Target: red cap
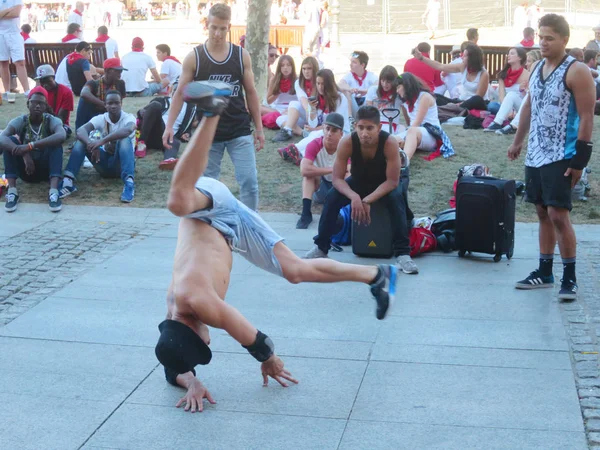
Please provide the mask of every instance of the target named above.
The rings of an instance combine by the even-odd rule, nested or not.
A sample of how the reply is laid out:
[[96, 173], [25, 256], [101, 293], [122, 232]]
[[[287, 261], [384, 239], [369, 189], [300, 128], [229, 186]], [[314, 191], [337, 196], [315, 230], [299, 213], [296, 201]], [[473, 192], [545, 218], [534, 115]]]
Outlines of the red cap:
[[139, 37], [135, 37], [132, 41], [132, 48], [144, 48], [144, 41]]
[[104, 69], [127, 70], [123, 67], [122, 67], [120, 58], [109, 58], [104, 61], [103, 66]]
[[46, 89], [40, 86], [37, 86], [30, 90], [30, 91], [28, 95], [28, 99], [29, 99], [35, 94], [39, 94], [43, 95], [47, 100], [48, 96], [48, 93]]

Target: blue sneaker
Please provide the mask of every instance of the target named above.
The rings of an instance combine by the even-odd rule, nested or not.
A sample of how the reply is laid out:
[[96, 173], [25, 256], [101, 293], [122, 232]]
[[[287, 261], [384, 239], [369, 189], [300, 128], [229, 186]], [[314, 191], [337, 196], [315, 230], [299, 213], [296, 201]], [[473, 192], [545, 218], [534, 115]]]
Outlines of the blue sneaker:
[[124, 185], [123, 191], [120, 199], [122, 202], [129, 203], [133, 201], [135, 192], [135, 185], [133, 181], [126, 181]]
[[58, 188], [59, 194], [59, 198], [61, 199], [65, 198], [74, 193], [78, 190], [76, 186], [74, 185], [68, 186], [64, 186], [62, 181]]
[[231, 95], [233, 91], [233, 87], [227, 83], [216, 81], [198, 81], [189, 83], [185, 88], [184, 93], [184, 101], [192, 104], [196, 104], [206, 117], [219, 116], [227, 106]]
[[376, 316], [378, 320], [384, 319], [392, 306], [395, 297], [397, 274], [397, 268], [393, 265], [379, 265], [378, 267], [379, 271], [377, 281], [371, 285], [371, 292], [377, 303]]
[[530, 275], [526, 278], [517, 282], [514, 287], [517, 289], [522, 289], [527, 290], [531, 289], [548, 288], [552, 288], [554, 285], [554, 275], [546, 276], [542, 275], [539, 269], [538, 269], [530, 273]]

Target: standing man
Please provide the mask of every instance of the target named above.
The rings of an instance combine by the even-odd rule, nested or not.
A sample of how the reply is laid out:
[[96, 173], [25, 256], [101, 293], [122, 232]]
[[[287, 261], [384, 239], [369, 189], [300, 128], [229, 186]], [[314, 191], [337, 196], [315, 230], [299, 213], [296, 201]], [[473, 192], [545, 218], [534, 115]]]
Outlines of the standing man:
[[23, 5], [22, 0], [3, 0], [0, 6], [0, 74], [5, 92], [9, 92], [11, 79], [9, 69], [10, 59], [15, 64], [17, 75], [25, 93], [27, 95], [29, 91], [29, 85], [26, 71], [23, 40], [20, 33], [20, 16]]
[[[231, 10], [229, 6], [219, 3], [210, 8], [207, 25], [209, 35], [205, 44], [200, 45], [187, 55], [184, 61], [178, 89], [174, 95], [163, 137], [163, 146], [170, 149], [174, 133], [173, 127], [183, 105], [183, 94], [186, 85], [192, 81], [209, 80], [225, 81], [234, 88], [228, 105], [219, 122], [209, 156], [208, 166], [204, 176], [219, 179], [221, 162], [226, 148], [234, 165], [236, 179], [240, 186], [240, 200], [253, 211], [257, 209], [259, 196], [255, 152], [264, 147], [264, 136], [261, 119], [259, 98], [254, 85], [254, 78], [250, 56], [248, 52], [236, 45], [229, 43], [227, 39], [231, 18]], [[254, 146], [250, 123], [250, 114], [254, 123], [255, 129]], [[250, 113], [246, 108], [246, 100]]]
[[70, 24], [74, 23], [78, 24], [83, 30], [83, 17], [82, 15], [85, 9], [85, 4], [81, 1], [77, 1], [76, 4], [75, 9], [72, 10], [68, 17], [67, 23]]
[[553, 267], [553, 256], [557, 241], [563, 264], [563, 276], [558, 298], [562, 300], [574, 300], [577, 296], [575, 265], [576, 259], [576, 236], [570, 220], [572, 187], [578, 182], [591, 156], [595, 88], [589, 69], [565, 53], [570, 34], [569, 25], [563, 17], [555, 14], [548, 14], [540, 19], [539, 39], [543, 59], [531, 74], [529, 84], [529, 95], [522, 108], [518, 129], [513, 143], [508, 150], [508, 158], [513, 161], [519, 157], [525, 136], [529, 132], [528, 148], [525, 162], [526, 194], [527, 201], [535, 204], [539, 222], [540, 261], [538, 269], [516, 284], [516, 289], [552, 288], [554, 284]]

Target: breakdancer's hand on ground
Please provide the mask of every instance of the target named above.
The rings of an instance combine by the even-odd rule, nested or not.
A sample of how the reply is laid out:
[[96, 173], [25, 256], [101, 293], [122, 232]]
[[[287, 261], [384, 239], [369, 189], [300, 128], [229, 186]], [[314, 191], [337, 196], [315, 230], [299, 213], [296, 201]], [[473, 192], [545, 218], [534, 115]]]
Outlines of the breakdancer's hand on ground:
[[289, 385], [283, 380], [287, 380], [293, 383], [298, 384], [297, 380], [293, 378], [292, 374], [284, 368], [284, 363], [277, 355], [273, 354], [269, 359], [261, 364], [261, 370], [263, 378], [263, 386], [267, 386], [269, 377], [275, 379], [281, 386], [286, 387]]
[[216, 404], [216, 401], [212, 397], [210, 393], [200, 381], [194, 377], [194, 379], [190, 381], [186, 395], [179, 400], [176, 406], [178, 408], [185, 404], [184, 410], [193, 412], [203, 412], [203, 399], [207, 399], [210, 404]]

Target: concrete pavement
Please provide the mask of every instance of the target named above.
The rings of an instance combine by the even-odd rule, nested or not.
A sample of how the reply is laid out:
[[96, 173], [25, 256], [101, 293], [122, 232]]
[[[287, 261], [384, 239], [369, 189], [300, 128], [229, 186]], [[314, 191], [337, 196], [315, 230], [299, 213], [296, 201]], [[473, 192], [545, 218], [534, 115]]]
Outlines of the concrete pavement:
[[[576, 365], [583, 361], [590, 372], [597, 368], [596, 339], [584, 339], [594, 331], [593, 272], [597, 266], [598, 226], [577, 227], [579, 240], [586, 243], [577, 265], [582, 276], [581, 297], [575, 304], [559, 305], [552, 290], [516, 292], [512, 285], [537, 265], [537, 230], [534, 224], [517, 224], [515, 258], [495, 264], [490, 257], [460, 259], [454, 254], [432, 253], [416, 259], [421, 274], [398, 278], [399, 298], [389, 318], [377, 322], [368, 287], [350, 283], [294, 285], [258, 269], [236, 256], [227, 300], [274, 340], [277, 351], [301, 384], [285, 389], [274, 385], [262, 388], [259, 364], [222, 331], [212, 330], [213, 362], [197, 372], [218, 403], [201, 414], [189, 414], [173, 407], [184, 391], [168, 385], [152, 351], [158, 336], [157, 325], [165, 316], [165, 293], [170, 279], [178, 222], [164, 210], [67, 206], [55, 216], [45, 206], [23, 204], [15, 214], [1, 214], [0, 241], [5, 260], [0, 277], [0, 290], [9, 293], [0, 303], [11, 302], [0, 313], [0, 375], [0, 449], [188, 449], [276, 449], [521, 448], [588, 449], [582, 409], [588, 420], [594, 420], [592, 403], [600, 400], [600, 388], [591, 376], [582, 377]], [[311, 246], [316, 224], [305, 230], [295, 230], [296, 215], [265, 212], [264, 217], [299, 255]], [[372, 263], [378, 260], [360, 260], [348, 250], [331, 256], [342, 261]], [[18, 290], [6, 288], [29, 276]], [[558, 263], [554, 271], [558, 279], [562, 270]], [[591, 444], [595, 432], [588, 428]]]

